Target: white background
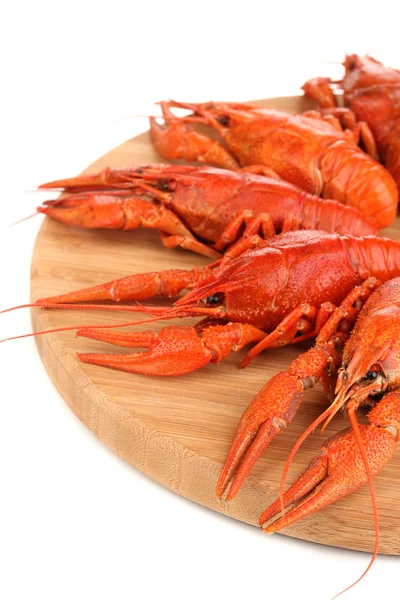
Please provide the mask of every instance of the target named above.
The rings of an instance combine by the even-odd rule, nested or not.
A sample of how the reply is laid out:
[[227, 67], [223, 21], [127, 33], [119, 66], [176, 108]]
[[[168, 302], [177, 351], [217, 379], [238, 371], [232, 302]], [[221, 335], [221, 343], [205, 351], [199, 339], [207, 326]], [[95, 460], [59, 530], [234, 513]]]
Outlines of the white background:
[[[358, 2], [314, 3], [214, 2], [42, 2], [14, 2], [0, 13], [1, 86], [0, 101], [1, 202], [0, 243], [1, 307], [27, 302], [29, 295], [29, 265], [34, 239], [43, 217], [36, 217], [10, 229], [7, 225], [33, 212], [41, 196], [25, 193], [45, 181], [79, 172], [98, 156], [147, 127], [144, 119], [127, 120], [108, 126], [103, 125], [120, 117], [152, 113], [154, 101], [170, 98], [191, 101], [215, 99], [238, 100], [295, 93], [306, 78], [320, 74], [340, 76], [342, 70], [328, 61], [342, 61], [346, 52], [366, 53], [399, 68], [398, 16], [392, 12], [395, 4]], [[120, 600], [155, 597], [188, 598], [295, 598], [328, 599], [352, 582], [364, 570], [369, 558], [366, 554], [323, 547], [279, 536], [266, 536], [256, 529], [213, 513], [162, 488], [109, 452], [73, 415], [53, 387], [41, 363], [32, 339], [1, 344], [0, 495], [0, 597], [9, 600], [27, 598]], [[367, 577], [345, 597], [364, 600], [381, 595], [397, 597], [399, 559], [381, 556]], [[30, 331], [28, 310], [0, 316], [0, 338]]]

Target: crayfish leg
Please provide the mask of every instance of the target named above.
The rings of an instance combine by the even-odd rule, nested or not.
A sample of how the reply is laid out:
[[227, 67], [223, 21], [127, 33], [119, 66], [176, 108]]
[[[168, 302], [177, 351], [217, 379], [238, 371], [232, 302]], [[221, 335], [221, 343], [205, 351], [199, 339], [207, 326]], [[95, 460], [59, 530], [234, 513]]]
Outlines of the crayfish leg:
[[[248, 242], [242, 240], [254, 236], [258, 236], [260, 231], [262, 232], [259, 243], [262, 243], [261, 239], [265, 239], [272, 238], [276, 233], [275, 227], [271, 215], [263, 213], [255, 216], [251, 210], [244, 209], [231, 220], [217, 241], [214, 246], [216, 250], [223, 251], [226, 247], [231, 245], [237, 240], [239, 241], [234, 246], [240, 249], [235, 251], [231, 247], [230, 252], [231, 259], [237, 251], [240, 255], [244, 250], [249, 249]], [[245, 226], [244, 234], [239, 234], [243, 226]], [[252, 241], [250, 247], [254, 246]], [[242, 246], [238, 245], [242, 242]]]
[[[258, 344], [251, 349], [242, 361], [240, 367], [247, 367], [253, 359], [262, 351], [267, 348], [273, 348], [289, 344], [294, 342], [299, 331], [298, 324], [301, 319], [305, 317], [310, 323], [315, 323], [319, 312], [317, 308], [309, 304], [302, 304], [291, 311], [282, 321], [275, 330], [268, 335]], [[315, 328], [311, 327], [312, 331], [307, 332], [307, 338], [315, 334]]]
[[[331, 309], [330, 303], [321, 306], [319, 310], [308, 304], [301, 305], [293, 310], [290, 314], [285, 317], [278, 327], [247, 353], [240, 366], [245, 368], [260, 352], [265, 349], [302, 341], [318, 333], [317, 343], [322, 343], [328, 341], [332, 334], [343, 324], [343, 329], [347, 330], [356, 320], [362, 305], [371, 294], [381, 283], [378, 279], [371, 277], [351, 291], [339, 307], [337, 307], [332, 316], [326, 321], [326, 310]], [[299, 332], [299, 324], [304, 317], [314, 325], [311, 332]], [[359, 301], [361, 301], [357, 306], [353, 306]]]
[[162, 231], [160, 233], [161, 241], [166, 248], [173, 248], [180, 247], [183, 249], [189, 250], [215, 260], [219, 259], [222, 256], [219, 252], [200, 242], [191, 236], [181, 235], [172, 235]]

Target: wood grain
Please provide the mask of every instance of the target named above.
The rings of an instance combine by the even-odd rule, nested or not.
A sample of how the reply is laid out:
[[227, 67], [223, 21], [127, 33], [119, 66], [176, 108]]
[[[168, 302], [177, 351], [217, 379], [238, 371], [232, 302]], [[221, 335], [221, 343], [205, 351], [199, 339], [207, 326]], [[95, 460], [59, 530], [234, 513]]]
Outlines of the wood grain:
[[[306, 392], [304, 401], [292, 425], [272, 443], [268, 451], [258, 462], [236, 499], [230, 502], [216, 500], [215, 492], [216, 483], [239, 418], [250, 401], [266, 381], [289, 364], [302, 350], [290, 347], [264, 352], [246, 370], [239, 370], [238, 365], [244, 353], [233, 355], [220, 365], [209, 365], [198, 372], [175, 378], [154, 378], [130, 374], [81, 363], [75, 357], [76, 351], [101, 351], [107, 347], [97, 342], [75, 337], [75, 333], [69, 331], [36, 337], [37, 346], [50, 376], [68, 405], [87, 427], [112, 450], [129, 463], [163, 485], [209, 508], [254, 525], [262, 511], [277, 497], [282, 467], [290, 449], [303, 430], [326, 406], [326, 400], [320, 388]], [[31, 287], [32, 300], [77, 289], [133, 273], [175, 267], [186, 268], [206, 264], [207, 259], [181, 250], [165, 250], [156, 233], [148, 230], [128, 232], [78, 230], [46, 219], [38, 235], [32, 260]], [[284, 534], [329, 545], [371, 551], [374, 539], [371, 505], [368, 489], [365, 488], [286, 529]], [[392, 461], [375, 480], [381, 526], [381, 553], [400, 554], [400, 456], [398, 452]], [[86, 311], [32, 309], [32, 320], [35, 331], [64, 326], [126, 322], [126, 314], [103, 314]], [[164, 162], [152, 149], [149, 136], [147, 132], [116, 148], [88, 168], [86, 172], [93, 172], [103, 167]], [[305, 443], [293, 463], [287, 482], [292, 483], [319, 449], [323, 438], [314, 433]], [[295, 112], [309, 108], [307, 102], [298, 97], [270, 99], [259, 103]], [[345, 416], [337, 415], [324, 434], [324, 438], [348, 426]], [[385, 234], [400, 240], [400, 218]], [[164, 324], [155, 322], [151, 327], [157, 331]]]

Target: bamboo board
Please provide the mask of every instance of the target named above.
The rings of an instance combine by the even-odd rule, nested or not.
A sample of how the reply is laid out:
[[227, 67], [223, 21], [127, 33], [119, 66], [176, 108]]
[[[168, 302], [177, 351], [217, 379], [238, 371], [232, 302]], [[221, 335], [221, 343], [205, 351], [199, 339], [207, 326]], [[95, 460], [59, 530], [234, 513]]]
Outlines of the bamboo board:
[[[266, 381], [289, 364], [302, 349], [288, 347], [264, 352], [246, 369], [238, 370], [244, 351], [217, 365], [210, 365], [197, 372], [174, 378], [154, 378], [120, 372], [79, 362], [74, 356], [77, 351], [110, 351], [105, 344], [77, 337], [73, 331], [36, 337], [39, 351], [48, 373], [69, 406], [88, 428], [112, 450], [129, 463], [163, 485], [205, 506], [255, 526], [262, 511], [277, 497], [282, 467], [291, 448], [303, 430], [327, 405], [321, 388], [306, 391], [304, 402], [290, 427], [273, 441], [267, 452], [258, 462], [237, 497], [229, 503], [215, 497], [216, 483], [238, 421], [245, 408]], [[165, 250], [156, 232], [147, 230], [129, 232], [80, 230], [46, 219], [38, 235], [32, 261], [31, 284], [32, 300], [89, 286], [133, 273], [169, 268], [189, 268], [206, 264], [207, 259], [182, 250]], [[283, 534], [325, 544], [371, 552], [374, 539], [371, 505], [368, 488], [363, 488], [348, 497], [284, 530]], [[380, 553], [400, 554], [400, 452], [375, 480], [381, 524]], [[89, 167], [86, 172], [94, 172], [104, 167], [165, 162], [152, 149], [149, 134], [144, 133], [116, 148]], [[63, 326], [116, 323], [128, 320], [124, 313], [103, 314], [87, 311], [54, 311], [32, 309], [34, 331]], [[314, 434], [306, 441], [293, 463], [287, 482], [291, 484], [321, 447], [322, 437]], [[301, 97], [268, 99], [259, 104], [297, 112], [310, 108], [308, 103]], [[323, 439], [348, 426], [345, 416], [337, 415], [326, 430]], [[400, 218], [385, 234], [400, 240]], [[158, 331], [164, 324], [155, 322], [150, 327]]]

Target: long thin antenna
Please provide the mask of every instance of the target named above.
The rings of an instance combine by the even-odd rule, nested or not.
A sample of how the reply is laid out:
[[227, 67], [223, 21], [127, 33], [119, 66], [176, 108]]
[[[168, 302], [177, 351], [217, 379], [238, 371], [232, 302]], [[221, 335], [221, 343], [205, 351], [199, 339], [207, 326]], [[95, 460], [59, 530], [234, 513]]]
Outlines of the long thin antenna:
[[15, 222], [10, 224], [9, 227], [12, 227], [19, 224], [36, 216], [41, 213], [36, 211], [36, 212]]
[[305, 440], [316, 428], [327, 416], [331, 413], [333, 404], [320, 415], [315, 419], [303, 433], [299, 438], [292, 449], [286, 462], [284, 466], [281, 478], [280, 487], [280, 499], [282, 518], [284, 515], [284, 490], [287, 474], [293, 459], [302, 444]]
[[334, 600], [357, 584], [367, 573], [369, 571], [377, 556], [379, 547], [379, 519], [375, 489], [373, 479], [364, 444], [361, 435], [355, 412], [354, 410], [349, 410], [348, 413], [349, 418], [361, 455], [364, 465], [369, 485], [374, 518], [375, 540], [373, 554], [367, 567], [360, 577], [353, 583], [345, 589], [333, 597], [332, 600]]

